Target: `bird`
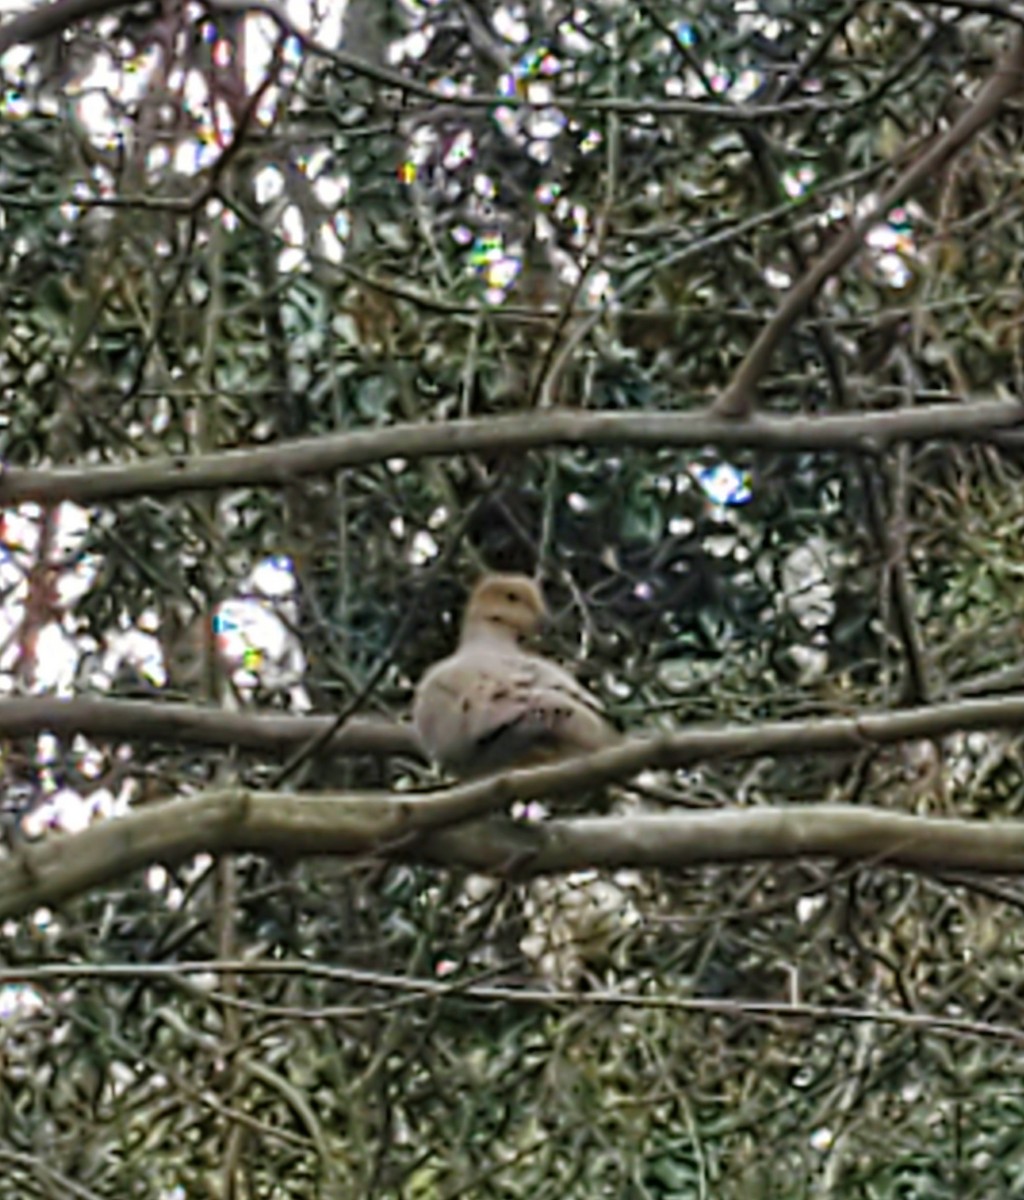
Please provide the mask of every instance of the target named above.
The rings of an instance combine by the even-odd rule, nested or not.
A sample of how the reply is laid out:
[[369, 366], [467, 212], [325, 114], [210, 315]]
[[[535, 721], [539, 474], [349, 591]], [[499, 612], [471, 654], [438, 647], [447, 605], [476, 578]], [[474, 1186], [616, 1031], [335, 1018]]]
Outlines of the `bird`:
[[412, 720], [423, 748], [434, 762], [458, 778], [473, 778], [507, 769], [536, 765], [592, 752], [616, 744], [622, 738], [603, 713], [600, 702], [565, 669], [546, 658], [523, 648], [523, 641], [536, 633], [548, 613], [539, 585], [525, 574], [485, 574], [473, 588], [466, 605], [457, 650], [428, 669], [416, 687]]

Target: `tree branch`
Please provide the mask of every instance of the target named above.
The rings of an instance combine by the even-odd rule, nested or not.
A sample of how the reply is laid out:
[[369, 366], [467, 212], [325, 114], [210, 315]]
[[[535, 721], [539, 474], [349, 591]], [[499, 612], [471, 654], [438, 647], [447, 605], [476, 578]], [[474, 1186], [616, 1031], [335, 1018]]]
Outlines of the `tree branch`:
[[[388, 794], [332, 794], [313, 797], [229, 790], [151, 806], [124, 817], [106, 820], [72, 836], [53, 835], [12, 855], [0, 868], [0, 919], [64, 901], [154, 862], [178, 861], [199, 853], [256, 852], [296, 855], [380, 855], [521, 877], [593, 867], [693, 867], [706, 864], [814, 858], [892, 865], [920, 870], [1018, 873], [1024, 870], [1024, 823], [931, 818], [845, 805], [816, 805], [552, 821], [528, 825], [500, 819], [437, 830], [439, 824], [469, 816], [474, 795], [502, 781], [485, 781], [417, 800]], [[499, 798], [506, 803], [519, 789], [507, 775]]]
[[1004, 401], [957, 402], [886, 411], [790, 417], [757, 416], [741, 422], [706, 411], [683, 413], [605, 413], [566, 409], [541, 413], [424, 423], [402, 423], [386, 428], [281, 442], [274, 445], [191, 456], [159, 457], [127, 465], [48, 468], [11, 468], [0, 474], [0, 506], [32, 501], [50, 505], [65, 500], [85, 504], [139, 495], [151, 496], [243, 486], [284, 485], [301, 477], [368, 465], [392, 458], [419, 459], [492, 451], [508, 455], [557, 446], [633, 446], [651, 449], [675, 447], [769, 448], [779, 450], [842, 450], [872, 454], [892, 443], [948, 438], [966, 441], [991, 441], [1007, 431], [1024, 430], [1024, 406]]
[[[942, 1013], [747, 998], [654, 993], [612, 988], [564, 989], [524, 986], [520, 983], [475, 982], [461, 977], [449, 980], [316, 962], [307, 959], [213, 959], [152, 962], [51, 962], [0, 967], [0, 985], [23, 982], [35, 986], [84, 981], [162, 982], [180, 985], [187, 977], [225, 970], [252, 978], [284, 977], [307, 980], [325, 980], [375, 990], [378, 994], [476, 1001], [489, 1006], [496, 1004], [553, 1008], [567, 1006], [575, 1012], [599, 1007], [727, 1014], [734, 1017], [864, 1022], [876, 1022], [952, 1036], [992, 1038], [1012, 1043], [1024, 1044], [1024, 1032], [1016, 1025], [953, 1017]], [[294, 1019], [315, 1021], [324, 1020], [324, 1008], [292, 1009]]]
[[[170, 702], [121, 699], [62, 699], [50, 697], [0, 698], [0, 737], [18, 737], [48, 732], [65, 738], [77, 733], [96, 738], [124, 741], [153, 741], [173, 744], [231, 747], [259, 751], [268, 758], [291, 753], [321, 735], [336, 721], [333, 716], [292, 716], [258, 713], [233, 713], [216, 708]], [[325, 756], [364, 755], [378, 756], [399, 755], [423, 757], [411, 726], [379, 719], [353, 717], [322, 751]]]
[[[626, 779], [648, 768], [674, 769], [702, 761], [848, 752], [910, 740], [941, 737], [959, 731], [1024, 728], [1024, 693], [997, 697], [968, 699], [901, 710], [864, 712], [854, 716], [766, 722], [756, 725], [703, 726], [652, 736], [637, 735], [622, 745], [588, 756], [479, 781], [430, 797], [433, 803], [442, 795], [469, 795], [468, 806], [457, 819], [499, 806], [513, 797], [525, 799], [564, 795]], [[65, 738], [75, 733], [123, 741], [146, 740], [215, 746], [236, 746], [269, 754], [287, 751], [326, 730], [335, 718], [232, 713], [192, 705], [123, 700], [0, 699], [0, 737], [24, 736], [49, 731]], [[354, 717], [323, 753], [423, 756], [410, 724]]]
[[1009, 51], [999, 62], [974, 102], [949, 129], [915, 160], [873, 204], [856, 219], [835, 243], [790, 290], [740, 365], [728, 387], [712, 406], [717, 417], [746, 418], [752, 411], [756, 388], [768, 370], [775, 351], [827, 279], [838, 272], [858, 251], [868, 231], [888, 214], [890, 209], [927, 182], [987, 124], [993, 119], [1006, 99], [1015, 94], [1024, 82], [1024, 36], [1017, 32]]
[[[675, 767], [701, 759], [850, 750], [966, 729], [1024, 726], [1024, 695], [931, 706], [909, 711], [807, 722], [772, 722], [759, 727], [693, 730], [636, 741], [584, 758], [487, 778], [425, 795], [378, 792], [321, 794], [316, 796], [227, 790], [156, 804], [69, 836], [53, 835], [38, 844], [20, 847], [0, 869], [0, 918], [71, 897], [153, 862], [184, 859], [200, 852], [256, 851], [273, 853], [396, 856], [501, 873], [561, 872], [591, 866], [688, 866], [703, 863], [820, 856], [846, 860], [872, 859], [921, 869], [1014, 872], [1024, 869], [1024, 825], [941, 820], [832, 805], [557, 822], [534, 825], [498, 822], [483, 827], [475, 819], [508, 807], [512, 801], [559, 797], [629, 777], [648, 767]], [[120, 703], [81, 702], [95, 716]], [[470, 820], [470, 827], [446, 828]]]

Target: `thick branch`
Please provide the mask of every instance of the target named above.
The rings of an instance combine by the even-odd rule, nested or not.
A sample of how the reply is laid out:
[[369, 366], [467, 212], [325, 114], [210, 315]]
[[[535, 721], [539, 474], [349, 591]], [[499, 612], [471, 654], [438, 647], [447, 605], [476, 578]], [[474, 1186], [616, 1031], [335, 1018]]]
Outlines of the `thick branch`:
[[121, 466], [88, 466], [48, 469], [9, 469], [0, 476], [0, 506], [34, 501], [50, 505], [67, 499], [82, 504], [140, 495], [174, 494], [250, 485], [285, 485], [301, 477], [368, 465], [392, 458], [415, 459], [491, 451], [507, 455], [556, 446], [633, 446], [655, 449], [674, 447], [770, 448], [778, 450], [843, 450], [872, 453], [894, 442], [951, 438], [968, 441], [988, 440], [1009, 430], [1024, 429], [1024, 407], [1008, 402], [981, 401], [972, 403], [940, 404], [887, 411], [784, 418], [759, 415], [741, 423], [703, 411], [691, 413], [598, 413], [567, 409], [541, 413], [430, 423], [403, 423], [388, 428], [295, 440], [262, 447], [186, 457], [161, 457]]
[[890, 209], [926, 183], [932, 183], [937, 172], [995, 117], [1005, 100], [1019, 91], [1024, 80], [1024, 37], [1018, 32], [1009, 51], [999, 62], [974, 102], [957, 121], [906, 169], [869, 209], [863, 212], [834, 244], [791, 289], [740, 365], [726, 391], [719, 397], [714, 406], [717, 415], [732, 418], [748, 416], [752, 409], [755, 390], [768, 369], [777, 348], [827, 279], [838, 272], [859, 250], [868, 231], [888, 214]]
[[302, 796], [224, 791], [152, 806], [122, 818], [107, 820], [72, 836], [53, 835], [0, 864], [0, 919], [64, 901], [154, 862], [181, 860], [199, 852], [251, 851], [295, 855], [384, 855], [519, 876], [568, 871], [593, 866], [682, 868], [714, 863], [821, 858], [921, 869], [1016, 873], [1024, 870], [1024, 823], [938, 819], [843, 805], [827, 805], [558, 821], [529, 825], [500, 820], [429, 832], [468, 807], [475, 784], [420, 800], [385, 794]]

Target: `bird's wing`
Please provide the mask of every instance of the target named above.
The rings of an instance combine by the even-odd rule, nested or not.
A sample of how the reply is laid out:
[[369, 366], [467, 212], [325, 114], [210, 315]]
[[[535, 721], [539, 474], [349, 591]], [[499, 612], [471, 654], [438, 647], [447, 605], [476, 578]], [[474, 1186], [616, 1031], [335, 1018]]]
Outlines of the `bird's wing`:
[[508, 767], [526, 765], [602, 748], [619, 740], [619, 735], [602, 715], [596, 699], [562, 668], [539, 656], [467, 646], [426, 673], [417, 691], [413, 717], [424, 747], [438, 762], [460, 775], [478, 775]]

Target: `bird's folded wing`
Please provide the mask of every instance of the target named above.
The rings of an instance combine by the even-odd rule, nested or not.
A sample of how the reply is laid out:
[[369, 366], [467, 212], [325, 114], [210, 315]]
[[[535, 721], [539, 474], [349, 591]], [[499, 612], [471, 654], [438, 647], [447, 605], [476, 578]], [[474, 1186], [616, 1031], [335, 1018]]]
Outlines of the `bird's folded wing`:
[[601, 714], [598, 703], [573, 677], [551, 662], [528, 655], [461, 653], [441, 663], [425, 676], [417, 695], [414, 717], [427, 751], [444, 765], [461, 774], [480, 774], [510, 766], [541, 762], [604, 747], [618, 741], [618, 735]]

